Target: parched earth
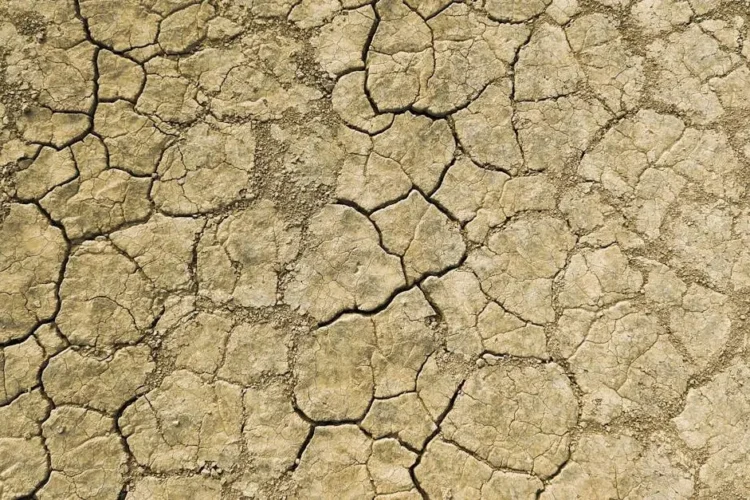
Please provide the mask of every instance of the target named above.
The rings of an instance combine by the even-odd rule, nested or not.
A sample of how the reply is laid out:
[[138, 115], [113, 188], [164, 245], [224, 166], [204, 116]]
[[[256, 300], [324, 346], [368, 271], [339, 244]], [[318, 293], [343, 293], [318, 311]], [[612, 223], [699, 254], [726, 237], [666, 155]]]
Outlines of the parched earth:
[[750, 202], [750, 2], [737, 0], [1, 0], [0, 13], [0, 499], [309, 499], [658, 500], [750, 498]]

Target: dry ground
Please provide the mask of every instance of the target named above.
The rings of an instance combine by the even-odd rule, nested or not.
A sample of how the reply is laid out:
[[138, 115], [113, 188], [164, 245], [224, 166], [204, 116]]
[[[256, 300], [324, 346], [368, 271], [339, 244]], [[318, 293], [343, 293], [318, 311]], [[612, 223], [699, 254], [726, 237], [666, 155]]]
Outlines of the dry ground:
[[0, 499], [444, 499], [525, 500], [750, 499], [750, 357], [746, 335], [750, 312], [750, 127], [750, 3], [733, 0], [0, 0]]

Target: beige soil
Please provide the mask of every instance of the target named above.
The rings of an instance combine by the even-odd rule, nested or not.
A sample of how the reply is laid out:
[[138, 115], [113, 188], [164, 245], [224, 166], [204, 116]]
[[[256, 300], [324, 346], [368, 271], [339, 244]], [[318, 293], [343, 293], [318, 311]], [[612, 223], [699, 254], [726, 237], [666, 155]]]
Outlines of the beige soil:
[[750, 2], [738, 0], [0, 0], [0, 500], [322, 499], [437, 500], [750, 499], [750, 202]]

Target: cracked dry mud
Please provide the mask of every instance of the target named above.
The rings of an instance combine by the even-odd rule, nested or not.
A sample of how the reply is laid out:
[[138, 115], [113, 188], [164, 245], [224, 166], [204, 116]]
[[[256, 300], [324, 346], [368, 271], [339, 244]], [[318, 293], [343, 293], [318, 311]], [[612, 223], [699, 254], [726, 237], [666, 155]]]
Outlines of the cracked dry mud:
[[739, 0], [1, 0], [0, 13], [0, 500], [320, 499], [437, 500], [736, 500], [750, 498], [750, 203], [750, 3]]

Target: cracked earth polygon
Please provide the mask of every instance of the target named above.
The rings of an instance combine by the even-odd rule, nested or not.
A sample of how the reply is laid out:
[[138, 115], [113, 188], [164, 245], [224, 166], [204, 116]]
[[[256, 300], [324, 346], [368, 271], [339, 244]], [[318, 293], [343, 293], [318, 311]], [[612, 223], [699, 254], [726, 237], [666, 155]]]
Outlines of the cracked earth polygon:
[[750, 498], [750, 203], [750, 3], [741, 0], [0, 0], [0, 500], [320, 499], [325, 500], [666, 500]]

